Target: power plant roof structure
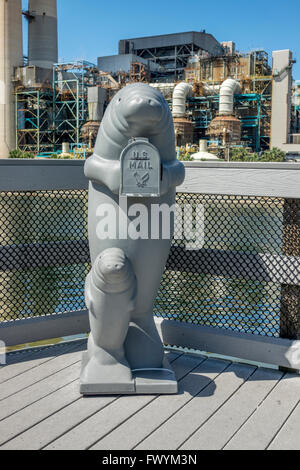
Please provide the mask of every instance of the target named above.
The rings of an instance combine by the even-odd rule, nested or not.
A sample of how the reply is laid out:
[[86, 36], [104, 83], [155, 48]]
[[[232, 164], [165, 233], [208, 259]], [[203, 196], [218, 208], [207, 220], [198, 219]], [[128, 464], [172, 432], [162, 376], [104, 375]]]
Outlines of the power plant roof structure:
[[149, 48], [174, 47], [172, 46], [186, 45], [191, 44], [213, 55], [221, 55], [224, 51], [220, 43], [215, 39], [213, 35], [209, 34], [204, 31], [200, 32], [193, 31], [187, 32], [150, 36], [135, 38], [119, 40], [119, 54], [123, 54], [126, 53], [126, 47], [132, 47], [127, 44], [131, 43], [133, 50], [138, 51]]
[[124, 54], [133, 53], [145, 59], [149, 59], [160, 64], [165, 68], [167, 72], [175, 73], [176, 76], [182, 73], [187, 64], [188, 58], [192, 55], [201, 53], [203, 51], [214, 56], [218, 56], [224, 54], [224, 49], [220, 43], [210, 34], [204, 31], [200, 32], [193, 31], [187, 32], [152, 36], [119, 40], [119, 54]]

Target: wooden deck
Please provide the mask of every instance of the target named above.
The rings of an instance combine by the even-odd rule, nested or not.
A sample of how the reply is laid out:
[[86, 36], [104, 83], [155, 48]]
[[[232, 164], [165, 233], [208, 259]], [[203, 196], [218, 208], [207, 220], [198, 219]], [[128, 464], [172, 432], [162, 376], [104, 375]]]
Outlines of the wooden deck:
[[0, 368], [0, 449], [119, 449], [167, 450], [210, 449], [300, 449], [300, 379], [299, 375], [196, 355], [183, 354], [171, 350], [168, 355], [180, 383], [180, 394], [170, 396], [106, 396], [82, 398], [78, 391], [78, 381], [82, 351], [86, 348], [86, 341], [78, 340], [73, 342], [8, 354], [7, 365]]

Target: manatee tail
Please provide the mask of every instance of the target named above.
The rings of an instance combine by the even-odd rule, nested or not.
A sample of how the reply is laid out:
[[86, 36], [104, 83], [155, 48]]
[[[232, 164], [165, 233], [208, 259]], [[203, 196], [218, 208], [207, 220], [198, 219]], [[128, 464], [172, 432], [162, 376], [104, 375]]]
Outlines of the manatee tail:
[[130, 324], [125, 344], [125, 353], [132, 370], [143, 369], [154, 369], [162, 367], [164, 356], [164, 349], [155, 324], [153, 318], [152, 309], [148, 314], [136, 317]]

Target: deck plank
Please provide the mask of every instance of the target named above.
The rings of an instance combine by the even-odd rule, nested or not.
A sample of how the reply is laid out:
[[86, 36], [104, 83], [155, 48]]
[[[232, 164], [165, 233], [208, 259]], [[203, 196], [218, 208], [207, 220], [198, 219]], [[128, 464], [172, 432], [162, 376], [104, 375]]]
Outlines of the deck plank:
[[[159, 396], [151, 395], [132, 395], [130, 396], [123, 396], [112, 403], [109, 407], [105, 408], [68, 432], [45, 448], [46, 449], [56, 450], [63, 449], [71, 450], [86, 449], [90, 447], [101, 438], [145, 407], [149, 403], [156, 400]], [[179, 380], [185, 376], [205, 359], [199, 356], [197, 357], [182, 355], [172, 365], [178, 379]], [[168, 396], [171, 401], [175, 397], [174, 396]]]
[[30, 349], [11, 353], [7, 354], [7, 364], [0, 367], [0, 384], [7, 381], [12, 378], [24, 373], [33, 368], [53, 359], [59, 355], [64, 354], [68, 350], [74, 347], [74, 342], [68, 343], [53, 345], [46, 347]]
[[4, 382], [1, 386], [0, 395], [0, 402], [4, 399], [15, 394], [40, 381], [50, 376], [60, 370], [65, 368], [69, 365], [73, 364], [77, 359], [74, 359], [73, 352], [78, 350], [82, 351], [82, 344], [76, 344], [62, 349], [61, 355], [60, 353], [55, 357], [50, 360], [43, 362], [37, 366]]
[[133, 448], [164, 422], [168, 420], [171, 416], [184, 406], [196, 395], [207, 386], [225, 369], [230, 365], [230, 362], [218, 360], [207, 359], [201, 363], [185, 377], [181, 380], [178, 395], [173, 397], [165, 396], [161, 396], [144, 408], [137, 414], [133, 416], [116, 429], [94, 445], [91, 449], [112, 449], [127, 450]]
[[108, 449], [112, 450], [139, 449], [149, 450], [196, 449], [300, 449], [300, 379], [299, 375], [230, 362], [198, 355], [183, 354], [176, 351], [167, 353], [179, 380], [180, 391], [178, 395], [111, 396], [83, 397], [79, 394], [78, 382], [80, 371], [82, 350], [86, 349], [86, 340], [7, 354], [8, 365], [0, 369], [0, 449]]
[[283, 374], [275, 370], [259, 368], [244, 382], [240, 388], [236, 390], [235, 394], [226, 401], [221, 408], [188, 439], [180, 448], [183, 450], [197, 449], [216, 450], [222, 449], [231, 437], [255, 410], [276, 384]]
[[[266, 449], [274, 437], [290, 414], [300, 398], [300, 377], [292, 374], [286, 374], [283, 379], [279, 382], [269, 395], [250, 418], [238, 431], [232, 438], [225, 447], [225, 449], [233, 450], [234, 449], [248, 449], [261, 450]], [[300, 424], [297, 431], [300, 432]]]
[[74, 377], [79, 377], [80, 373], [81, 359], [82, 351], [72, 352], [66, 359], [69, 363], [66, 367], [51, 375], [12, 395], [11, 395], [0, 402], [0, 420], [5, 418], [48, 395], [68, 384], [74, 380]]
[[241, 364], [232, 364], [210, 384], [195, 397], [185, 406], [175, 414], [166, 422], [137, 446], [135, 450], [158, 450], [162, 449], [171, 450], [175, 450], [197, 430], [199, 426], [212, 416], [216, 411], [244, 382], [255, 371], [255, 367]]
[[[9, 441], [0, 448], [3, 449], [38, 450], [50, 443], [80, 423], [111, 403], [119, 397], [113, 396], [103, 396], [82, 398], [79, 393], [78, 376], [74, 376], [74, 382], [58, 390], [16, 413], [0, 423], [0, 435], [5, 432], [6, 441]], [[167, 353], [169, 361], [172, 362], [180, 356], [180, 353], [171, 352]]]
[[270, 450], [300, 450], [300, 403], [298, 403], [296, 407], [292, 412], [268, 448]]
[[[11, 415], [0, 422], [0, 443], [1, 449], [22, 449], [22, 439], [20, 439], [20, 433], [35, 425], [44, 419], [73, 402], [80, 399], [77, 380], [73, 382], [36, 402]], [[35, 435], [37, 441], [39, 436], [36, 432]], [[30, 446], [23, 448], [26, 449], [31, 447]]]

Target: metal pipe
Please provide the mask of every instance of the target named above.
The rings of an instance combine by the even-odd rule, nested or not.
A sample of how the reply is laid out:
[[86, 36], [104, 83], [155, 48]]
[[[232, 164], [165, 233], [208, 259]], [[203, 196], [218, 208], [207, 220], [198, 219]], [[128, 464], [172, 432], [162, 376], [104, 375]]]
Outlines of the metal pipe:
[[241, 89], [240, 84], [236, 80], [232, 79], [229, 78], [224, 81], [221, 86], [220, 93], [219, 111], [219, 115], [233, 115], [234, 94], [240, 93]]
[[191, 84], [185, 82], [181, 82], [174, 88], [173, 95], [172, 113], [173, 117], [182, 117], [186, 116], [186, 99], [187, 97], [191, 97], [193, 94], [193, 88]]
[[219, 94], [220, 90], [220, 85], [209, 85], [205, 83], [204, 82], [203, 87], [206, 95], [207, 94], [211, 95], [215, 95]]

